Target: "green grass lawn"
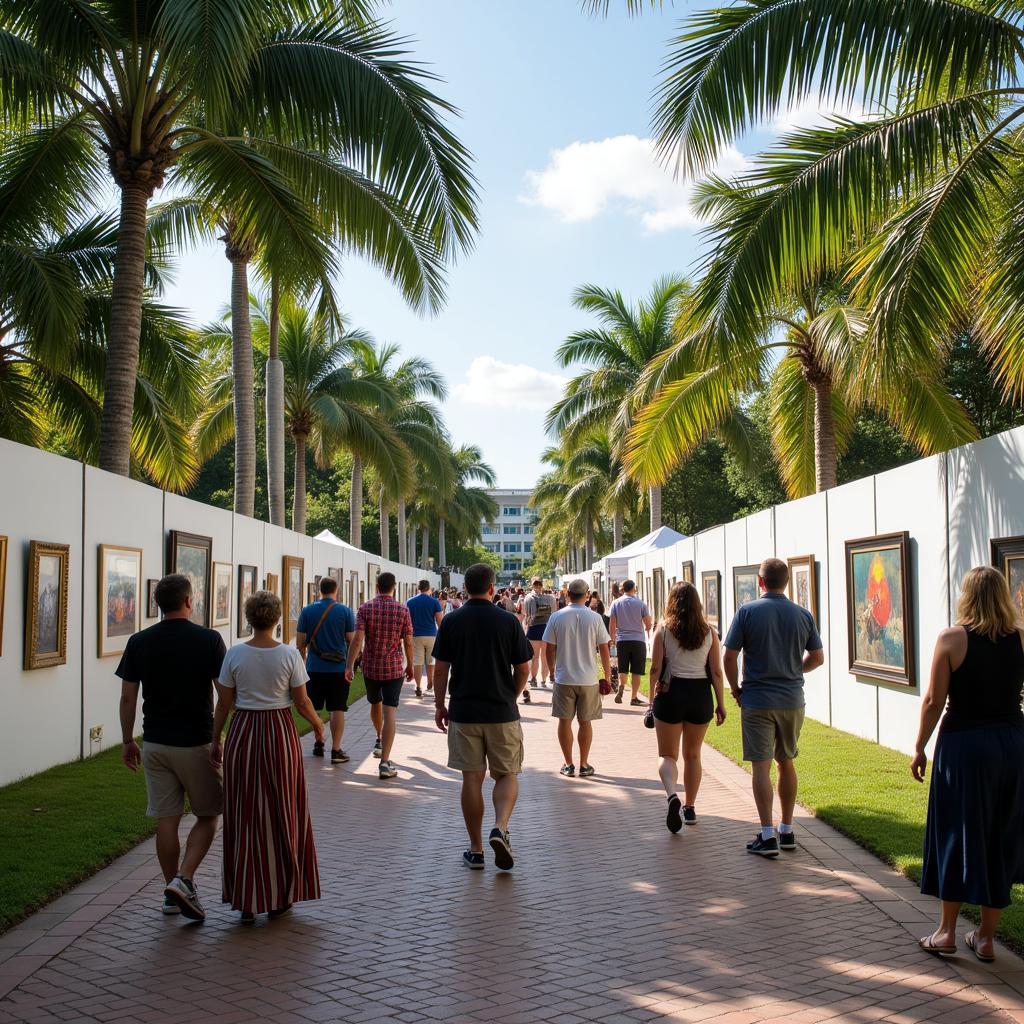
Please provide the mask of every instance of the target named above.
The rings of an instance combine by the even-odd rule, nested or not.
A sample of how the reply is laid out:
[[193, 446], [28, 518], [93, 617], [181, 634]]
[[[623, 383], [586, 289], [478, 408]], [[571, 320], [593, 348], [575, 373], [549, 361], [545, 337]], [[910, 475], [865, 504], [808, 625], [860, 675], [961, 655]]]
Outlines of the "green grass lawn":
[[[4, 931], [153, 834], [155, 823], [145, 816], [146, 797], [142, 773], [133, 774], [122, 765], [119, 746], [88, 759], [58, 766], [0, 789], [0, 876], [5, 881], [0, 890], [0, 932]], [[366, 693], [361, 675], [356, 674], [349, 699], [352, 703]], [[295, 715], [300, 734], [310, 731], [309, 723]]]

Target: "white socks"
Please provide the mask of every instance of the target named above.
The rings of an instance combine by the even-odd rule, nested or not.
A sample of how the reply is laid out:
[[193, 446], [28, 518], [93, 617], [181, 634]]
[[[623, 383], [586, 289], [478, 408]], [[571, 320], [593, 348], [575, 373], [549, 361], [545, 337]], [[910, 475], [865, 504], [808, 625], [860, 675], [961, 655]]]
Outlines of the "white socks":
[[766, 841], [775, 838], [776, 832], [774, 826], [763, 826], [761, 829], [761, 838]]
[[792, 825], [782, 822], [779, 827], [779, 833], [782, 834], [792, 833], [794, 831]]

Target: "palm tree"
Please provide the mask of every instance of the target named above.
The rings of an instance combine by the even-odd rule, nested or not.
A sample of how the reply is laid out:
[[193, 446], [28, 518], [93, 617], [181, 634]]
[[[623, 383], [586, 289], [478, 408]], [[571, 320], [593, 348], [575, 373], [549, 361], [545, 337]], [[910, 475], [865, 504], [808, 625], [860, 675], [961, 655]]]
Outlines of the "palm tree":
[[474, 538], [479, 534], [480, 522], [494, 518], [498, 512], [498, 505], [485, 489], [495, 487], [497, 478], [491, 466], [484, 461], [482, 451], [477, 445], [463, 445], [450, 453], [452, 485], [449, 491], [440, 480], [440, 491], [446, 498], [438, 503], [438, 553], [439, 565], [447, 565], [447, 526], [451, 524], [456, 535], [466, 539]]
[[[672, 325], [690, 289], [687, 280], [667, 275], [656, 282], [649, 296], [631, 308], [620, 292], [589, 285], [578, 288], [572, 301], [578, 309], [597, 315], [599, 326], [574, 333], [561, 344], [556, 355], [562, 367], [584, 362], [589, 368], [568, 382], [563, 398], [548, 413], [546, 429], [570, 443], [597, 427], [606, 428], [616, 453], [624, 446], [636, 414], [649, 396], [643, 388], [645, 367], [673, 342]], [[661, 487], [653, 483], [648, 490], [651, 531], [661, 527]]]
[[[0, 117], [20, 131], [0, 179], [0, 232], [31, 212], [85, 199], [108, 174], [120, 190], [120, 212], [100, 446], [101, 467], [124, 475], [128, 472], [143, 300], [147, 208], [155, 192], [166, 184], [203, 197], [232, 216], [232, 239], [242, 256], [264, 230], [272, 247], [302, 249], [321, 259], [318, 226], [300, 189], [331, 189], [348, 197], [346, 243], [373, 236], [377, 245], [365, 247], [386, 262], [403, 263], [414, 273], [419, 253], [398, 245], [393, 216], [398, 209], [412, 216], [411, 229], [446, 257], [469, 244], [475, 227], [475, 195], [467, 154], [443, 122], [451, 108], [425, 87], [433, 76], [407, 60], [394, 34], [366, 20], [369, 3], [347, 0], [318, 15], [307, 4], [276, 0], [255, 4], [236, 3], [212, 17], [209, 5], [153, 0], [140, 12], [133, 3], [51, 3], [46, 0], [0, 0]], [[347, 173], [336, 173], [335, 165], [303, 178], [315, 160], [299, 157], [300, 143], [314, 153], [345, 152]], [[375, 185], [388, 202], [371, 201], [366, 194]]]

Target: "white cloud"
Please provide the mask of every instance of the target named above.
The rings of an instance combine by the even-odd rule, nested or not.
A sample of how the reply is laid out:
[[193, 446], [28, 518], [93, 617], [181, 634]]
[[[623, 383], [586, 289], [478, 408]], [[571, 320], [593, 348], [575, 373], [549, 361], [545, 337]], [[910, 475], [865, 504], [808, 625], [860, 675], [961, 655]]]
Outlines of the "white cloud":
[[771, 125], [772, 130], [780, 135], [794, 130], [824, 125], [828, 117], [837, 117], [859, 119], [869, 116], [870, 110], [854, 100], [836, 104], [832, 104], [811, 95], [797, 104], [780, 110]]
[[470, 404], [504, 408], [539, 410], [545, 411], [561, 397], [567, 379], [557, 374], [543, 371], [526, 364], [502, 362], [490, 356], [475, 357], [466, 372], [465, 380], [454, 387], [454, 395], [459, 399]]
[[[527, 193], [521, 201], [548, 209], [568, 223], [589, 221], [610, 209], [622, 209], [639, 218], [644, 228], [654, 233], [697, 224], [690, 202], [693, 187], [690, 182], [674, 179], [672, 173], [657, 160], [653, 140], [632, 135], [621, 135], [598, 141], [577, 141], [551, 152], [549, 162], [543, 170], [526, 172]], [[742, 172], [747, 162], [741, 153], [731, 146], [726, 149], [714, 170], [726, 177]]]

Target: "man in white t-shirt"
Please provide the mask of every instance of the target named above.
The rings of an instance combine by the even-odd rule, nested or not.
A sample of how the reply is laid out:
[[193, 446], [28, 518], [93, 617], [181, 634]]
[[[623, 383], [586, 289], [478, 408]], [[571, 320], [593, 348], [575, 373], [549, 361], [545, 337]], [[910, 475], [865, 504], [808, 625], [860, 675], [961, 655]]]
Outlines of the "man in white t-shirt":
[[603, 669], [603, 680], [610, 676], [609, 636], [601, 616], [587, 608], [584, 603], [588, 593], [588, 586], [583, 579], [570, 581], [568, 589], [569, 605], [551, 616], [544, 631], [545, 657], [554, 682], [552, 705], [552, 716], [558, 719], [558, 736], [565, 762], [559, 773], [567, 777], [574, 777], [572, 720], [576, 718], [579, 723], [577, 736], [580, 754], [580, 777], [590, 777], [596, 773], [589, 760], [593, 736], [592, 722], [601, 718], [603, 712], [599, 684], [596, 678], [595, 652], [599, 652]]

